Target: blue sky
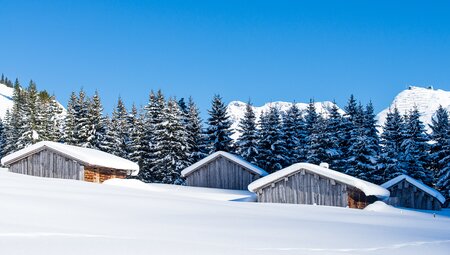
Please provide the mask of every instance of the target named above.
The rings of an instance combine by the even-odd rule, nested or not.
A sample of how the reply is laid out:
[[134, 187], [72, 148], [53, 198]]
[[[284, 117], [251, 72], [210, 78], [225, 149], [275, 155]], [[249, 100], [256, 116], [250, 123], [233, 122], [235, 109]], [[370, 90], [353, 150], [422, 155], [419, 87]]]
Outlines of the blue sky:
[[167, 96], [187, 97], [192, 95], [204, 114], [209, 107], [212, 96], [217, 93], [221, 94], [226, 102], [237, 100], [247, 101], [250, 97], [256, 106], [275, 100], [305, 102], [312, 98], [317, 101], [336, 100], [342, 107], [351, 93], [364, 103], [373, 100], [377, 111], [387, 107], [395, 95], [410, 85], [432, 85], [437, 88], [450, 90], [450, 1], [202, 1], [1, 1], [0, 28], [2, 35], [0, 42], [0, 71], [12, 78], [18, 77], [25, 85], [31, 79], [35, 80], [40, 88], [55, 94], [64, 105], [71, 92], [84, 88], [90, 95], [98, 88], [107, 113], [111, 111], [119, 95], [128, 103], [146, 104], [150, 90], [162, 89]]

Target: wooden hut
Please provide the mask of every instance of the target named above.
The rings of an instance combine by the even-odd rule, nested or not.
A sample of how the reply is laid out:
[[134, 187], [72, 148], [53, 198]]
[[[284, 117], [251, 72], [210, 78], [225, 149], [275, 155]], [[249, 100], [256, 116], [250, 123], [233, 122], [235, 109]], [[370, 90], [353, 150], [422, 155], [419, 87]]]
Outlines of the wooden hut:
[[1, 159], [1, 164], [9, 168], [10, 172], [42, 177], [82, 180], [90, 182], [100, 183], [111, 178], [124, 178], [128, 175], [136, 175], [139, 170], [139, 166], [135, 163], [130, 161], [102, 151], [47, 141], [42, 141], [6, 156]]
[[262, 176], [267, 175], [267, 172], [235, 155], [222, 151], [214, 153], [192, 165], [183, 170], [181, 174], [186, 180], [186, 184], [189, 186], [216, 188], [225, 189], [246, 190], [249, 184]]
[[387, 203], [393, 206], [412, 208], [418, 209], [431, 210], [440, 210], [442, 206], [445, 202], [444, 196], [434, 189], [406, 175], [400, 175], [385, 183], [380, 186], [384, 187], [390, 191], [390, 196]]
[[369, 204], [381, 199], [389, 198], [389, 191], [379, 186], [356, 178], [324, 167], [306, 163], [297, 163], [260, 179], [250, 184], [248, 188], [251, 191], [256, 193], [258, 202], [275, 203], [309, 204], [318, 205], [358, 208], [362, 209]]

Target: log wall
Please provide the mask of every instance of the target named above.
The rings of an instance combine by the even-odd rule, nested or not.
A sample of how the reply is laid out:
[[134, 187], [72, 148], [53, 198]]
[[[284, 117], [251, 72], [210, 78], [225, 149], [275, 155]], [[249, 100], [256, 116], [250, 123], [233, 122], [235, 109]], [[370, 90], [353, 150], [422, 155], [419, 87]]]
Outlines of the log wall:
[[224, 157], [219, 156], [197, 169], [184, 178], [186, 178], [186, 184], [189, 186], [205, 187], [225, 189], [246, 190], [249, 184], [260, 177], [260, 176], [252, 172], [241, 165]]
[[90, 182], [101, 183], [109, 179], [114, 178], [118, 178], [125, 179], [127, 176], [126, 172], [118, 170], [112, 169], [92, 168], [88, 167], [86, 168], [85, 169], [84, 176], [84, 180]]
[[84, 167], [75, 160], [69, 159], [54, 152], [49, 150], [45, 149], [20, 160], [11, 164], [8, 170], [15, 173], [25, 174], [34, 176], [67, 179], [84, 180]]
[[403, 180], [387, 189], [392, 193], [390, 197], [387, 202], [387, 203], [393, 206], [419, 209], [428, 210], [440, 210], [442, 205], [436, 198], [423, 191], [412, 184], [405, 180]]
[[336, 181], [336, 180], [310, 172], [302, 168], [301, 170], [283, 178], [273, 182], [256, 190], [257, 198], [257, 202], [276, 203], [309, 204], [344, 207], [357, 208], [363, 208], [375, 199], [374, 197], [366, 197], [364, 193], [358, 189]]

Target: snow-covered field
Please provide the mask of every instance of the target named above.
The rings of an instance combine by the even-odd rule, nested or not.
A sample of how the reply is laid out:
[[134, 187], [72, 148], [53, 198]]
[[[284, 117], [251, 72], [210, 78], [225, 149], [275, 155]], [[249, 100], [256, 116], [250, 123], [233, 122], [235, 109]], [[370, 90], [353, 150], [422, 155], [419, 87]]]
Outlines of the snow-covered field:
[[437, 213], [435, 218], [431, 212], [426, 213], [392, 208], [380, 203], [371, 206], [365, 210], [301, 205], [266, 204], [225, 201], [250, 196], [246, 191], [226, 191], [165, 185], [149, 185], [131, 180], [112, 180], [106, 184], [96, 184], [77, 181], [41, 178], [9, 173], [4, 170], [0, 172], [0, 254], [35, 254], [39, 255], [100, 254], [266, 254], [450, 254], [450, 213], [446, 210]]

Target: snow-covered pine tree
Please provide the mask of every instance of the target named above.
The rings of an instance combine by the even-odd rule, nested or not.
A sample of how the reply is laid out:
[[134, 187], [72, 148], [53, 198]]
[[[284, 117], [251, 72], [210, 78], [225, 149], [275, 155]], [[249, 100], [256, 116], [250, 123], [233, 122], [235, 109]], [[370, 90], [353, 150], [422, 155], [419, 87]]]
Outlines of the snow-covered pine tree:
[[286, 148], [286, 166], [296, 163], [306, 161], [305, 152], [305, 144], [306, 138], [305, 127], [305, 123], [303, 119], [302, 114], [300, 110], [294, 102], [291, 107], [287, 111], [283, 118], [282, 124], [283, 138]]
[[[8, 135], [7, 148], [8, 154], [18, 149], [18, 140], [24, 130], [23, 129], [23, 122], [27, 120], [24, 118], [25, 112], [24, 110], [25, 106], [25, 94], [20, 85], [20, 84], [17, 78], [14, 85], [12, 100], [13, 98], [13, 105], [10, 117], [8, 121], [8, 128], [9, 130]], [[23, 148], [23, 146], [20, 147]]]
[[336, 102], [332, 102], [334, 103], [330, 109], [330, 113], [329, 117], [324, 121], [326, 121], [325, 134], [326, 132], [325, 138], [329, 140], [328, 144], [330, 145], [328, 155], [330, 156], [329, 163], [331, 168], [338, 171], [342, 172], [346, 171], [344, 170], [345, 162], [344, 157], [341, 146], [344, 142], [345, 136], [345, 131], [343, 121], [343, 117], [340, 113]]
[[161, 127], [161, 123], [165, 121], [164, 118], [163, 113], [165, 106], [165, 102], [164, 95], [160, 89], [155, 96], [152, 90], [149, 97], [149, 103], [145, 106], [145, 110], [144, 131], [142, 140], [143, 142], [142, 148], [144, 153], [142, 160], [142, 168], [139, 174], [140, 179], [146, 182], [152, 182], [156, 181], [156, 177], [152, 174], [152, 169], [155, 165], [156, 160], [159, 158], [157, 147], [158, 130], [157, 129]]
[[445, 198], [449, 201], [450, 197], [450, 121], [448, 111], [441, 106], [440, 106], [432, 119], [432, 123], [430, 126], [432, 130], [430, 137], [434, 142], [431, 146], [430, 152], [432, 161], [432, 165], [431, 165], [434, 175], [434, 179], [435, 187], [443, 194]]
[[115, 109], [112, 114], [112, 126], [115, 130], [114, 134], [118, 136], [115, 139], [117, 143], [115, 147], [116, 147], [115, 154], [116, 155], [123, 158], [129, 158], [129, 149], [128, 147], [130, 142], [129, 131], [128, 114], [124, 104], [121, 98], [119, 97], [117, 105]]
[[430, 157], [428, 153], [429, 149], [428, 138], [425, 132], [424, 126], [422, 122], [419, 118], [420, 114], [416, 106], [408, 115], [405, 122], [404, 139], [401, 146], [402, 153], [401, 164], [401, 168], [410, 176], [430, 186], [432, 185], [432, 173], [429, 167]]
[[286, 164], [286, 149], [285, 144], [283, 138], [281, 119], [279, 110], [275, 107], [271, 106], [268, 113], [262, 113], [260, 119], [259, 125], [260, 127], [259, 132], [258, 155], [257, 160], [258, 165], [270, 173], [277, 171], [283, 168]]
[[[318, 124], [320, 117], [317, 112], [315, 106], [314, 101], [311, 99], [305, 112], [305, 132], [306, 136], [305, 143], [305, 148], [306, 162], [318, 164], [320, 163], [320, 159], [316, 158], [315, 155], [318, 153], [316, 151], [312, 151], [314, 145], [314, 149], [317, 149], [315, 143], [319, 141], [315, 136], [319, 131], [318, 130], [319, 125]], [[313, 156], [315, 157], [311, 158]]]
[[246, 105], [246, 109], [245, 113], [238, 126], [239, 130], [240, 130], [241, 134], [237, 140], [236, 147], [237, 153], [247, 161], [256, 165], [258, 156], [258, 134], [256, 124], [256, 117], [250, 100]]
[[382, 172], [383, 182], [390, 180], [395, 177], [402, 174], [407, 174], [399, 165], [399, 160], [401, 157], [401, 145], [404, 138], [402, 133], [404, 128], [404, 121], [397, 108], [396, 107], [392, 110], [390, 109], [386, 116], [386, 119], [383, 127], [383, 131], [380, 137], [381, 150], [380, 154], [379, 163], [379, 167]]
[[199, 108], [198, 109], [191, 96], [188, 101], [187, 112], [187, 120], [186, 127], [189, 156], [188, 158], [190, 165], [202, 159], [207, 156], [206, 139], [204, 132], [203, 134], [202, 120], [200, 116]]
[[88, 101], [88, 136], [87, 140], [88, 144], [85, 146], [89, 148], [100, 149], [102, 142], [105, 138], [107, 127], [105, 123], [105, 118], [103, 115], [103, 108], [100, 97], [97, 90], [92, 98], [92, 99]]
[[78, 96], [77, 100], [73, 106], [74, 116], [74, 133], [73, 131], [74, 145], [84, 147], [89, 147], [88, 136], [89, 138], [89, 98], [87, 98], [85, 93], [83, 89], [81, 89]]
[[231, 129], [231, 122], [228, 115], [226, 111], [226, 107], [221, 98], [220, 95], [215, 95], [212, 101], [212, 107], [208, 112], [210, 116], [208, 119], [208, 126], [207, 130], [208, 140], [209, 154], [219, 151], [234, 152], [233, 143], [231, 137], [232, 133]]
[[359, 104], [353, 119], [354, 127], [351, 133], [349, 152], [349, 156], [347, 164], [348, 167], [346, 173], [361, 179], [378, 183], [382, 182], [382, 176], [378, 173], [377, 161], [379, 153], [379, 146], [374, 117], [372, 104], [370, 102], [364, 110], [361, 104]]
[[152, 169], [152, 173], [155, 178], [154, 181], [158, 182], [176, 184], [180, 184], [183, 182], [180, 175], [181, 170], [189, 165], [188, 157], [187, 134], [182, 124], [182, 111], [177, 103], [174, 99], [169, 99], [163, 113], [164, 120], [166, 120], [160, 124], [165, 128], [163, 130], [157, 129], [158, 138], [157, 141], [158, 158], [155, 163], [154, 167]]
[[76, 115], [75, 108], [74, 108], [77, 103], [77, 97], [75, 93], [76, 92], [72, 92], [68, 102], [66, 115], [64, 121], [64, 130], [63, 141], [68, 144], [72, 145], [76, 145], [77, 143], [75, 137]]
[[14, 131], [12, 126], [11, 125], [11, 115], [9, 109], [7, 109], [3, 123], [4, 126], [5, 142], [3, 149], [3, 154], [6, 155], [7, 155], [13, 152], [15, 147], [14, 136]]
[[353, 94], [351, 94], [346, 106], [344, 108], [345, 113], [342, 120], [342, 138], [340, 146], [342, 152], [341, 171], [342, 169], [345, 173], [349, 167], [349, 163], [348, 161], [351, 156], [349, 151], [350, 147], [351, 134], [355, 128], [354, 119], [357, 114], [357, 110], [358, 106], [355, 98]]
[[113, 126], [111, 119], [108, 115], [107, 117], [104, 118], [105, 136], [101, 139], [99, 147], [100, 150], [115, 155], [117, 155], [117, 147], [116, 147], [118, 143], [117, 138], [117, 136], [115, 132], [116, 130]]
[[0, 118], [0, 158], [1, 158], [6, 155], [5, 152], [6, 152], [5, 148], [6, 144], [6, 139], [5, 126], [2, 120]]
[[38, 137], [36, 130], [36, 121], [37, 91], [35, 83], [31, 80], [26, 91], [21, 92], [23, 101], [18, 105], [19, 110], [18, 114], [19, 122], [19, 127], [18, 127], [20, 131], [18, 139], [16, 143], [16, 149], [21, 149], [26, 147], [32, 144], [37, 141]]
[[142, 146], [142, 142], [141, 140], [143, 136], [143, 122], [144, 118], [142, 113], [140, 114], [137, 109], [134, 103], [130, 112], [128, 116], [129, 136], [130, 141], [128, 146], [129, 154], [129, 159], [137, 164], [142, 168], [142, 157], [144, 153]]

